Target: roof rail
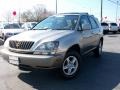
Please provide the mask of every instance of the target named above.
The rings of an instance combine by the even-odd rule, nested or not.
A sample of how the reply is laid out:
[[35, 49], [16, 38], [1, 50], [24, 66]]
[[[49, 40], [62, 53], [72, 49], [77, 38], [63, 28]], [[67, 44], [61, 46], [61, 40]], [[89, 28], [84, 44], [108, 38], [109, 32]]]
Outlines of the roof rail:
[[60, 14], [89, 14], [86, 12], [69, 12], [67, 13], [57, 13]]

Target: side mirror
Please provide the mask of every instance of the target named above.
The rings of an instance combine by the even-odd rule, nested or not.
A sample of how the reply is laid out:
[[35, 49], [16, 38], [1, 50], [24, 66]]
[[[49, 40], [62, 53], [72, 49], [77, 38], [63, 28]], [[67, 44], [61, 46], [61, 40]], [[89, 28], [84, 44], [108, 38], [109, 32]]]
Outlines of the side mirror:
[[86, 23], [88, 24], [82, 24], [82, 29], [85, 30], [90, 30], [91, 28], [90, 24]]

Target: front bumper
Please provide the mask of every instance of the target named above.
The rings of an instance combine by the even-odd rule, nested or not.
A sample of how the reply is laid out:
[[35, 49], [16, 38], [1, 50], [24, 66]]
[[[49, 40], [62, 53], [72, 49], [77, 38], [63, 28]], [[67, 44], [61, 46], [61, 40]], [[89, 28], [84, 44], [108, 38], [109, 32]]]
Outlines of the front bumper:
[[110, 32], [118, 31], [118, 29], [109, 29]]
[[63, 61], [63, 59], [64, 55], [62, 54], [54, 56], [48, 55], [39, 55], [25, 54], [15, 53], [10, 51], [6, 49], [2, 49], [1, 52], [1, 56], [2, 54], [3, 59], [9, 62], [9, 56], [13, 56], [18, 57], [19, 61], [18, 59], [19, 63], [18, 66], [28, 66], [32, 68], [56, 68], [60, 67]]

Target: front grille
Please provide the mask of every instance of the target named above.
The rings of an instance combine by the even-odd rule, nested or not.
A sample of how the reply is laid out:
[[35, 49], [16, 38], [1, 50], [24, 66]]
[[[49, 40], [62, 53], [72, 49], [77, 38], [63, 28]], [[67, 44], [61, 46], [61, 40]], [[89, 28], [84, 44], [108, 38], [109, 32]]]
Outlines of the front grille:
[[22, 49], [27, 50], [31, 48], [33, 46], [34, 42], [30, 41], [11, 41], [13, 40], [9, 41], [9, 44], [10, 48], [18, 49]]

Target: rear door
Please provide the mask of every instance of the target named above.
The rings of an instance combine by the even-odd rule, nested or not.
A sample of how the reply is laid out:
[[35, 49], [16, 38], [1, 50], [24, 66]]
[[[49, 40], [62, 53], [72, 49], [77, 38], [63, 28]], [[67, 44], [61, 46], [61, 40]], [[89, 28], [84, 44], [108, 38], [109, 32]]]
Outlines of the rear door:
[[91, 25], [89, 19], [88, 20], [88, 15], [83, 15], [80, 17], [79, 26], [81, 27], [82, 31], [81, 30], [82, 39], [80, 43], [81, 44], [82, 42], [82, 50], [83, 54], [87, 53], [91, 48], [92, 44], [92, 37], [93, 39], [91, 30], [83, 30], [82, 28], [82, 24], [87, 24]]
[[91, 25], [92, 26], [90, 32], [91, 30], [91, 38], [92, 48], [94, 48], [98, 45], [100, 36], [99, 37], [100, 29], [100, 28], [98, 24], [97, 20], [94, 20], [96, 19], [92, 16], [89, 16], [89, 18]]

